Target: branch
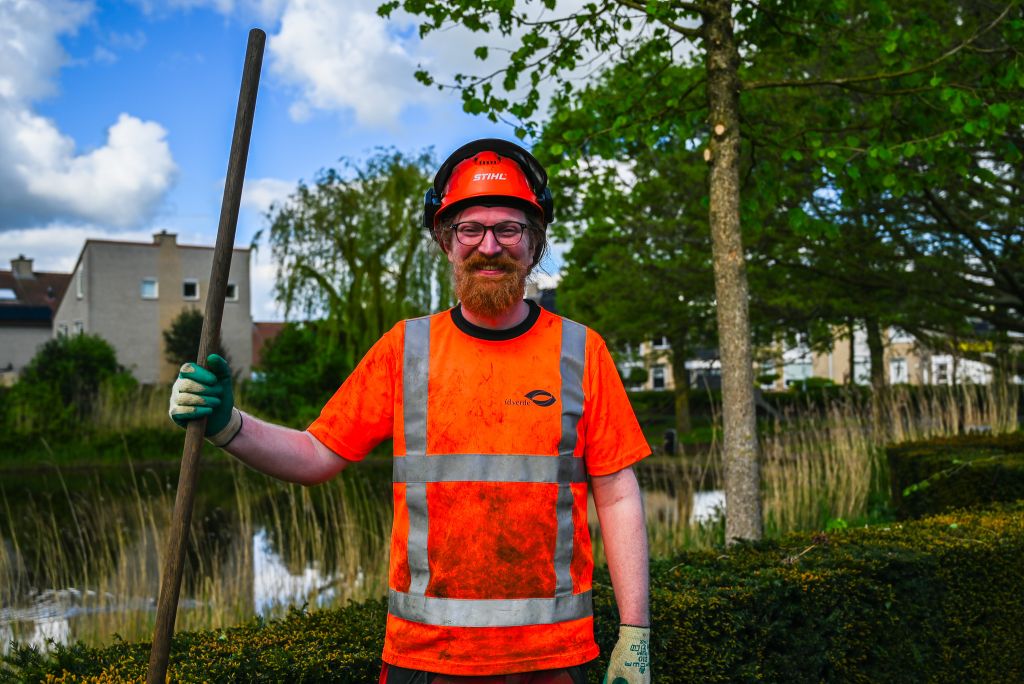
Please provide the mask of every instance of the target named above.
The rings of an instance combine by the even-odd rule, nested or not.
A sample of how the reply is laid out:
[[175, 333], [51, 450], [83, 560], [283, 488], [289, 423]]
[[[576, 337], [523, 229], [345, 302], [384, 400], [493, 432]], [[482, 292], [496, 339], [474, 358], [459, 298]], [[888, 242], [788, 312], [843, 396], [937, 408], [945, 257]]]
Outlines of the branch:
[[752, 82], [741, 85], [742, 90], [751, 90], [775, 88], [830, 86], [846, 88], [853, 84], [874, 81], [895, 79], [921, 72], [929, 69], [952, 57], [999, 24], [1006, 16], [1016, 3], [1009, 3], [1000, 15], [995, 18], [989, 25], [978, 31], [964, 41], [933, 60], [924, 64], [897, 72], [833, 79], [821, 79], [797, 81], [789, 80]]
[[[668, 19], [658, 17], [657, 20], [672, 30], [693, 40], [698, 40], [702, 38], [704, 34], [703, 29], [682, 26]], [[685, 10], [699, 14], [702, 16], [706, 13], [706, 8], [700, 5], [689, 2], [676, 2], [675, 5]], [[646, 13], [647, 13], [647, 8], [645, 4], [636, 0], [616, 0], [623, 6]]]

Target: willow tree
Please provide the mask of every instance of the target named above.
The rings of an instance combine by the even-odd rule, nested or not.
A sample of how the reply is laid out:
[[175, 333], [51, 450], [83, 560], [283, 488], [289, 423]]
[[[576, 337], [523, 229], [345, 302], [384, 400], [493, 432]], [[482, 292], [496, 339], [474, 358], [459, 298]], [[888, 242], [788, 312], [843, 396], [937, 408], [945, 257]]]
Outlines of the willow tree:
[[[912, 102], [907, 98], [963, 86], [944, 81], [952, 66], [994, 31], [1015, 31], [1020, 8], [1019, 1], [983, 3], [951, 0], [765, 0], [760, 2], [723, 0], [615, 0], [560, 4], [555, 0], [394, 0], [380, 6], [385, 16], [400, 8], [421, 18], [420, 35], [457, 25], [498, 37], [474, 48], [472, 55], [486, 62], [479, 75], [459, 73], [448, 86], [461, 90], [465, 111], [513, 120], [521, 137], [536, 134], [543, 87], [549, 89], [556, 107], [573, 106], [602, 113], [597, 127], [567, 129], [562, 140], [549, 142], [549, 151], [570, 167], [591, 147], [613, 138], [640, 138], [653, 145], [669, 126], [688, 126], [694, 153], [707, 160], [708, 221], [712, 246], [720, 355], [722, 362], [727, 541], [761, 538], [763, 531], [747, 279], [741, 222], [741, 147], [750, 122], [741, 116], [741, 107], [756, 97], [766, 118], [758, 124], [762, 138], [806, 157], [808, 149], [817, 163], [815, 174], [845, 174], [844, 162], [858, 149], [887, 165], [904, 152], [893, 148], [899, 136], [886, 112], [886, 104]], [[700, 65], [703, 69], [626, 74], [613, 100], [586, 98], [576, 89], [588, 76], [630, 61], [647, 52], [659, 52], [668, 64]], [[807, 127], [804, 117], [786, 118], [800, 109], [838, 122], [838, 128]], [[914, 138], [915, 155], [937, 155], [944, 142]], [[947, 123], [979, 118], [976, 108], [945, 109]], [[772, 97], [789, 102], [777, 117], [770, 117]], [[981, 99], [986, 106], [1001, 105], [998, 87]], [[874, 102], [863, 119], [855, 116], [862, 100]], [[432, 74], [422, 69], [417, 75], [426, 85], [435, 83]], [[897, 187], [900, 177], [878, 170], [881, 175]]]
[[378, 338], [400, 319], [421, 315], [450, 300], [450, 287], [446, 269], [422, 225], [422, 192], [429, 184], [430, 156], [425, 153], [413, 158], [394, 151], [379, 151], [361, 165], [345, 160], [341, 169], [323, 169], [311, 186], [304, 183], [283, 203], [270, 209], [268, 239], [277, 268], [274, 296], [284, 306], [287, 317], [323, 320], [316, 328], [326, 355], [340, 352], [347, 368], [352, 368]]

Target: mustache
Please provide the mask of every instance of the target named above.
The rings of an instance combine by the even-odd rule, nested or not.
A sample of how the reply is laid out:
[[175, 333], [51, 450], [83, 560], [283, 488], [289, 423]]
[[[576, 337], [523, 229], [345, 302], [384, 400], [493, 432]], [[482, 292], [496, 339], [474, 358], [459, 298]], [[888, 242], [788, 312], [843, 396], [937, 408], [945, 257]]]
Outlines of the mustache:
[[478, 254], [474, 254], [463, 262], [463, 268], [467, 270], [480, 270], [484, 269], [493, 270], [499, 270], [510, 273], [518, 271], [518, 262], [507, 254], [502, 253], [494, 256], [486, 256]]

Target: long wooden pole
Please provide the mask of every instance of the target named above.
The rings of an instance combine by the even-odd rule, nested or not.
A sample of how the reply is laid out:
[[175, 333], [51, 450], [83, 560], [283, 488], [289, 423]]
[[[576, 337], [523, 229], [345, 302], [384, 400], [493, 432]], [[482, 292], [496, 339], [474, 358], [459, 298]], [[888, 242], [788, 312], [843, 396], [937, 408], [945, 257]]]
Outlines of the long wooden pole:
[[[232, 254], [266, 36], [261, 29], [252, 29], [249, 34], [222, 204], [197, 363], [205, 367], [207, 357], [219, 336]], [[171, 640], [174, 629], [187, 539], [189, 533], [198, 468], [206, 422], [205, 418], [189, 422], [186, 433], [174, 510], [165, 556], [153, 643], [150, 657], [147, 684], [165, 684]]]

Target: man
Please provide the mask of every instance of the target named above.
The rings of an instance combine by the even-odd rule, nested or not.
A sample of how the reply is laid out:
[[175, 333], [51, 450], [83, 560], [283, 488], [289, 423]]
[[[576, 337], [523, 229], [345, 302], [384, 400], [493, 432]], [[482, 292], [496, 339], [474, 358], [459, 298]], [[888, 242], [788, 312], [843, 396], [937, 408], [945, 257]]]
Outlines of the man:
[[400, 322], [374, 345], [305, 433], [266, 423], [234, 409], [227, 365], [211, 355], [209, 371], [185, 364], [173, 389], [170, 414], [177, 424], [208, 415], [207, 438], [250, 466], [284, 480], [311, 485], [329, 480], [387, 438], [394, 438], [394, 516], [389, 579], [389, 611], [380, 683], [515, 682], [584, 682], [584, 665], [598, 655], [591, 608], [592, 554], [587, 522], [587, 482], [592, 486], [622, 625], [605, 679], [610, 684], [649, 683], [648, 548], [641, 496], [631, 465], [650, 454], [611, 358], [598, 334], [524, 300], [526, 278], [542, 257], [554, 208], [543, 167], [525, 149], [504, 140], [485, 139], [461, 147], [441, 166], [426, 197], [424, 221], [452, 266], [458, 306], [440, 314]]

